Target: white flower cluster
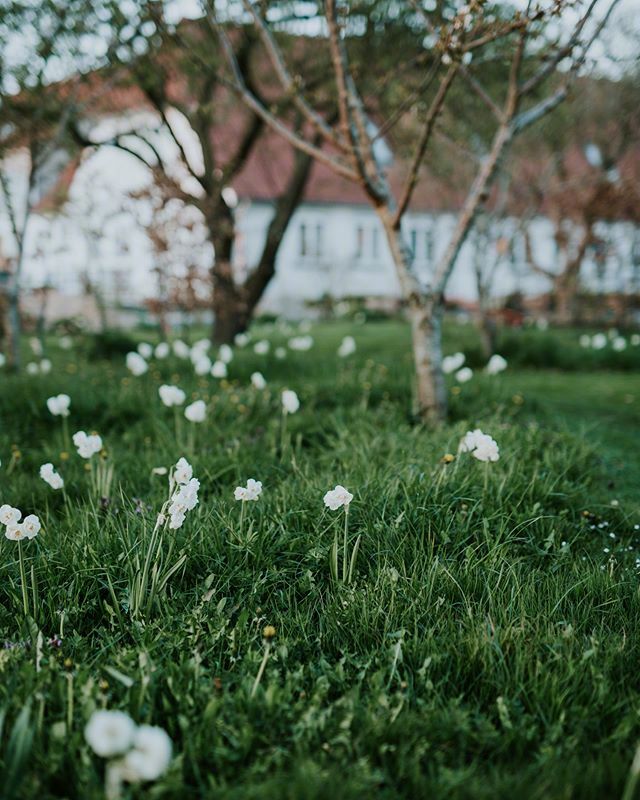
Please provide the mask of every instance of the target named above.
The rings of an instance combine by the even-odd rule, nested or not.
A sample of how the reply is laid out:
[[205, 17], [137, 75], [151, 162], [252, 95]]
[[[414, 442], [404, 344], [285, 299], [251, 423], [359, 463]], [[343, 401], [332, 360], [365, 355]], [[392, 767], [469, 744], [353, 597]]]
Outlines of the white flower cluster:
[[[605, 348], [610, 341], [612, 349], [616, 352], [622, 352], [627, 348], [628, 344], [627, 340], [614, 329], [610, 329], [607, 334], [601, 332], [593, 335], [584, 334], [580, 336], [579, 341], [581, 347], [601, 350]], [[640, 345], [640, 334], [633, 334], [629, 339], [629, 343], [634, 347]]]
[[193, 473], [192, 467], [184, 458], [180, 458], [175, 467], [173, 474], [173, 481], [176, 485], [176, 489], [171, 499], [168, 511], [170, 519], [169, 528], [175, 530], [179, 529], [184, 522], [187, 512], [193, 509], [198, 503], [198, 493], [200, 486], [200, 481], [192, 477]]
[[40, 374], [45, 375], [50, 373], [52, 368], [52, 364], [50, 360], [45, 358], [38, 362], [28, 362], [25, 368], [27, 374], [32, 376]]
[[78, 454], [83, 458], [88, 459], [101, 450], [103, 445], [101, 437], [96, 434], [87, 435], [85, 431], [77, 431], [72, 438], [73, 442], [77, 449]]
[[496, 375], [503, 371], [507, 368], [507, 362], [505, 358], [498, 354], [491, 355], [491, 357], [485, 368], [488, 375]]
[[499, 448], [495, 440], [489, 435], [484, 433], [479, 429], [467, 432], [461, 441], [458, 450], [460, 453], [468, 452], [481, 462], [496, 462], [499, 458]]
[[14, 541], [19, 541], [25, 539], [32, 539], [37, 536], [41, 528], [41, 524], [39, 518], [35, 515], [27, 515], [21, 523], [22, 511], [7, 504], [5, 504], [0, 507], [0, 524], [5, 525], [5, 535], [7, 539]]
[[314, 338], [310, 335], [303, 335], [291, 338], [288, 342], [288, 345], [291, 350], [303, 352], [310, 350], [314, 344]]
[[57, 490], [64, 488], [64, 480], [54, 468], [52, 463], [46, 463], [41, 466], [39, 472], [40, 476], [52, 489]]
[[353, 495], [346, 488], [341, 485], [336, 485], [334, 489], [327, 492], [324, 496], [324, 503], [330, 510], [335, 511], [342, 507], [348, 508], [350, 503], [353, 499]]
[[262, 492], [262, 483], [252, 478], [248, 479], [246, 487], [238, 486], [234, 491], [234, 497], [236, 501], [257, 501]]
[[450, 374], [460, 369], [463, 365], [465, 361], [465, 356], [463, 352], [458, 352], [449, 356], [445, 356], [442, 361], [442, 369], [445, 374]]
[[137, 726], [126, 713], [118, 711], [100, 710], [93, 713], [85, 729], [85, 739], [96, 754], [105, 759], [117, 759], [111, 762], [110, 769], [116, 772], [120, 780], [134, 783], [157, 780], [168, 769], [172, 754], [172, 743], [167, 733], [159, 727], [146, 725]]
[[143, 375], [148, 371], [149, 367], [147, 362], [143, 356], [138, 352], [131, 351], [126, 356], [126, 365], [128, 370], [136, 377]]
[[206, 405], [203, 400], [196, 400], [185, 408], [185, 416], [187, 420], [193, 423], [203, 423], [206, 417]]
[[251, 376], [251, 383], [254, 389], [261, 391], [267, 388], [267, 382], [262, 373], [258, 372], [254, 372]]

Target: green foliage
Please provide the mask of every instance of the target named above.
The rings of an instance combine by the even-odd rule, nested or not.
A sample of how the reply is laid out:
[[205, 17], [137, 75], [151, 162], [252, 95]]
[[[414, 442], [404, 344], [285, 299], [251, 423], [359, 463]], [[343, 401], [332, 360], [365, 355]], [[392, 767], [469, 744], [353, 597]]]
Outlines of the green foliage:
[[[276, 360], [273, 350], [284, 338], [273, 326], [253, 332], [273, 342], [269, 356], [237, 349], [226, 383], [195, 377], [189, 363], [169, 357], [139, 379], [127, 375], [121, 356], [112, 362], [78, 359], [77, 353], [50, 348], [54, 369], [49, 376], [5, 378], [0, 385], [1, 500], [42, 516], [44, 531], [26, 546], [27, 576], [33, 575], [33, 620], [23, 621], [15, 542], [1, 542], [0, 634], [8, 644], [0, 653], [1, 771], [15, 798], [102, 798], [102, 766], [83, 741], [83, 727], [95, 707], [117, 708], [169, 731], [177, 753], [169, 773], [153, 786], [130, 791], [133, 798], [476, 798], [620, 796], [640, 731], [636, 674], [639, 655], [638, 506], [634, 488], [627, 501], [608, 485], [616, 465], [638, 436], [633, 407], [623, 405], [626, 394], [640, 395], [639, 376], [609, 376], [608, 395], [588, 375], [509, 371], [493, 379], [479, 374], [452, 394], [452, 423], [432, 431], [415, 424], [408, 413], [411, 373], [407, 328], [395, 322], [356, 326], [345, 322], [315, 327], [315, 349]], [[163, 570], [179, 565], [151, 603], [133, 618], [130, 602], [135, 563], [144, 563], [158, 512], [166, 498], [166, 479], [151, 472], [188, 454], [202, 485], [199, 504], [181, 529], [161, 537]], [[45, 408], [45, 398], [63, 390], [72, 396], [70, 430], [99, 431], [116, 472], [110, 502], [99, 504], [90, 495], [89, 477], [76, 454], [63, 461], [63, 429]], [[323, 509], [322, 495], [339, 482], [355, 494], [349, 515], [350, 542], [362, 536], [350, 585], [331, 581], [329, 558], [341, 516]], [[175, 420], [156, 395], [160, 382], [175, 382], [210, 406], [190, 455], [184, 419], [176, 437]], [[499, 463], [483, 465], [466, 454], [445, 465], [466, 430], [478, 426], [494, 436], [502, 449]], [[288, 447], [281, 448], [279, 393], [284, 386], [297, 390], [303, 406], [287, 421]], [[232, 489], [251, 476], [265, 483], [260, 502], [247, 504], [243, 526]], [[53, 492], [37, 477], [39, 465], [51, 459], [66, 479], [66, 496]], [[250, 696], [264, 653], [261, 631], [266, 623], [278, 629], [255, 697]], [[592, 426], [609, 408], [624, 430], [619, 444]], [[336, 359], [337, 344], [346, 333], [355, 335], [359, 351], [348, 359]], [[259, 368], [270, 383], [265, 393], [248, 388], [249, 375]], [[465, 347], [466, 329], [447, 331], [447, 351]], [[626, 468], [626, 480], [635, 488], [639, 475]]]

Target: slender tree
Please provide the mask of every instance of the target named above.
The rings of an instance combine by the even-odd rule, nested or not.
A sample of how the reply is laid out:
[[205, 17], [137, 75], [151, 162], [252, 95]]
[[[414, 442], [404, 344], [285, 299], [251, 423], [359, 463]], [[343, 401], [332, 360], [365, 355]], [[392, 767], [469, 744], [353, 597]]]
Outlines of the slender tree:
[[[244, 14], [253, 21], [283, 95], [289, 98], [306, 122], [304, 131], [294, 129], [272, 106], [264, 103], [245, 79], [230, 36], [228, 19], [222, 19], [211, 1], [207, 7], [209, 18], [216, 28], [228, 61], [235, 90], [250, 110], [297, 149], [362, 187], [383, 226], [411, 324], [416, 381], [417, 411], [423, 419], [438, 420], [446, 415], [446, 395], [441, 363], [441, 327], [446, 287], [457, 257], [477, 215], [487, 199], [500, 162], [516, 136], [563, 102], [590, 46], [602, 28], [617, 0], [608, 3], [607, 13], [594, 23], [594, 13], [599, 0], [592, 0], [571, 25], [564, 12], [576, 4], [567, 0], [555, 0], [547, 5], [530, 3], [525, 12], [499, 16], [491, 9], [485, 14], [486, 3], [476, 0], [447, 18], [440, 3], [437, 13], [428, 12], [418, 0], [394, 4], [404, 8], [407, 24], [420, 33], [420, 42], [433, 54], [421, 85], [420, 104], [404, 102], [394, 117], [379, 120], [376, 103], [368, 103], [359, 85], [362, 72], [375, 68], [375, 53], [369, 53], [366, 66], [352, 62], [350, 54], [361, 30], [347, 4], [324, 0], [321, 16], [323, 35], [331, 57], [331, 67], [339, 115], [333, 125], [303, 92], [304, 81], [288, 67], [286, 57], [275, 34], [278, 17], [263, 13], [264, 6], [243, 0]], [[409, 208], [434, 131], [447, 122], [446, 101], [453, 83], [463, 79], [470, 95], [479, 98], [495, 119], [490, 144], [458, 213], [455, 229], [426, 287], [412, 269], [412, 255], [402, 232], [402, 221]], [[422, 109], [407, 177], [399, 192], [393, 192], [376, 144], [382, 131], [387, 131], [403, 114]], [[492, 52], [492, 45], [499, 40], [509, 45], [499, 50], [504, 69], [504, 90], [500, 99], [493, 96], [482, 83], [482, 52]], [[566, 33], [559, 41], [547, 34], [547, 25], [552, 18], [561, 18]], [[308, 137], [311, 130], [322, 142], [322, 147]], [[570, 63], [561, 73], [557, 68], [561, 62]]]

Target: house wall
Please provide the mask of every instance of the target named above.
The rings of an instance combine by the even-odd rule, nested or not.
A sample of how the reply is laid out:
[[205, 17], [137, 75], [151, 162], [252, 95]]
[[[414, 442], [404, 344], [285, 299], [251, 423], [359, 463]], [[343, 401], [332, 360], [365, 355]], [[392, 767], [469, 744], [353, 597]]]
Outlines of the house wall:
[[[157, 295], [155, 268], [159, 262], [144, 228], [157, 215], [150, 197], [131, 198], [150, 184], [150, 175], [144, 166], [125, 152], [104, 148], [85, 160], [75, 175], [66, 205], [56, 214], [34, 214], [28, 230], [23, 282], [26, 289], [46, 284], [69, 296], [81, 294], [87, 279], [98, 288], [107, 302], [135, 304]], [[262, 301], [262, 309], [297, 316], [304, 313], [306, 303], [329, 295], [336, 298], [359, 296], [398, 298], [399, 288], [383, 232], [373, 210], [365, 206], [305, 203], [297, 210], [282, 243], [275, 276]], [[599, 267], [593, 259], [586, 260], [583, 272], [583, 285], [594, 291], [637, 291], [640, 268], [640, 237], [637, 229], [624, 223], [600, 227], [600, 232], [612, 243], [611, 252]], [[455, 224], [455, 215], [412, 213], [406, 215], [404, 230], [409, 246], [415, 250], [415, 267], [422, 281], [428, 283], [435, 263], [444, 250]], [[493, 297], [504, 297], [516, 291], [533, 296], [549, 290], [549, 280], [528, 270], [517, 220], [502, 221], [499, 235], [513, 239], [511, 250], [498, 263], [492, 283]], [[241, 200], [236, 210], [239, 235], [234, 257], [240, 279], [245, 276], [259, 256], [273, 208], [267, 203]], [[178, 275], [188, 262], [207, 270], [213, 255], [204, 230], [195, 213], [187, 225], [177, 213], [169, 251], [161, 258]], [[473, 234], [463, 247], [447, 288], [447, 298], [472, 304], [477, 298], [474, 264], [475, 243]], [[529, 225], [536, 262], [549, 269], [559, 268], [551, 223], [540, 217]], [[5, 209], [0, 205], [0, 249], [10, 257], [15, 250]], [[18, 156], [11, 165], [10, 176], [19, 202], [25, 201], [20, 189], [25, 166]]]

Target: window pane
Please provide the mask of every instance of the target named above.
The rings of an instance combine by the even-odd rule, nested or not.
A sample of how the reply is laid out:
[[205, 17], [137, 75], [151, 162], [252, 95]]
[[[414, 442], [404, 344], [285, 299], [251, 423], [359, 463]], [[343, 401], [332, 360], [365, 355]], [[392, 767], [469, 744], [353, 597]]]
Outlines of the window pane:
[[307, 237], [306, 225], [301, 223], [300, 228], [300, 255], [305, 256], [308, 254]]

